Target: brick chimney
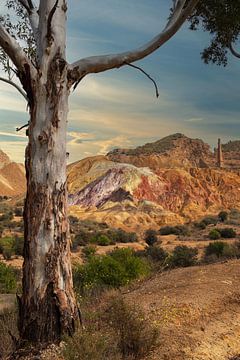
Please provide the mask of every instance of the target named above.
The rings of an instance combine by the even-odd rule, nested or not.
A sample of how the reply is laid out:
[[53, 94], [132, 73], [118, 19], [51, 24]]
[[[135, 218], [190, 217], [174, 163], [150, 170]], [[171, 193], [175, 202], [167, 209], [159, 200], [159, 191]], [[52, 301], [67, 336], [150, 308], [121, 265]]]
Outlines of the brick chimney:
[[219, 137], [218, 142], [217, 157], [217, 166], [220, 168], [224, 167], [223, 166], [223, 156], [221, 143], [221, 139]]

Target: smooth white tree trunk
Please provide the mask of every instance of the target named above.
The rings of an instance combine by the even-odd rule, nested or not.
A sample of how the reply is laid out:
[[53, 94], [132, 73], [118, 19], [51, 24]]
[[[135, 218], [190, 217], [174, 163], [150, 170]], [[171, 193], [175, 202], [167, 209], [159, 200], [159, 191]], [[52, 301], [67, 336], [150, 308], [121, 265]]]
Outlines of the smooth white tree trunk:
[[65, 62], [55, 57], [52, 61], [51, 68], [47, 78], [41, 77], [34, 80], [35, 89], [30, 105], [31, 122], [28, 132], [29, 136], [29, 143], [26, 150], [27, 193], [24, 213], [25, 231], [24, 263], [23, 270], [23, 293], [19, 302], [20, 306], [20, 319], [19, 326], [21, 338], [35, 342], [48, 343], [59, 341], [63, 333], [73, 334], [78, 313], [73, 290], [70, 257], [69, 234], [67, 215], [66, 157], [66, 133], [68, 106], [67, 71]]

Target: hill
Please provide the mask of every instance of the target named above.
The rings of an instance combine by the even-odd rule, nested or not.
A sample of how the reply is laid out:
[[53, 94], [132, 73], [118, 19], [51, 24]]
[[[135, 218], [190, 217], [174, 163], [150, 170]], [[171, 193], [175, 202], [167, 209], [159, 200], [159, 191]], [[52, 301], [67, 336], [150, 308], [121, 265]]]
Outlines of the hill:
[[127, 230], [135, 231], [151, 227], [155, 228], [168, 223], [181, 223], [198, 218], [206, 214], [216, 213], [222, 209], [239, 208], [240, 200], [240, 177], [238, 172], [216, 168], [214, 161], [214, 155], [210, 150], [209, 146], [199, 139], [192, 139], [180, 134], [175, 134], [153, 143], [142, 146], [135, 149], [118, 149], [111, 152], [106, 156], [98, 156], [85, 159], [70, 165], [68, 170], [69, 202], [71, 206], [71, 213], [84, 219], [107, 222], [110, 226], [121, 227]]
[[161, 168], [190, 167], [198, 167], [202, 168], [212, 166], [215, 164], [214, 154], [210, 151], [210, 146], [199, 139], [192, 139], [182, 134], [178, 133], [163, 138], [155, 142], [146, 144], [133, 149], [115, 149], [107, 154], [108, 158], [113, 161], [132, 164], [136, 166], [147, 166], [154, 170]]
[[25, 182], [25, 173], [24, 166], [11, 161], [7, 155], [2, 151], [0, 149], [0, 196], [15, 196], [20, 195], [24, 193], [26, 189]]

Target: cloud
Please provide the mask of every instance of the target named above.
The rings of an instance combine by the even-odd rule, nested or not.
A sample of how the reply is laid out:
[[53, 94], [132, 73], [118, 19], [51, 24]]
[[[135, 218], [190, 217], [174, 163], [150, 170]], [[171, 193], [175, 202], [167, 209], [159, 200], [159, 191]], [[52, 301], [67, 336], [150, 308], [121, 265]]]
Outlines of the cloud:
[[4, 136], [9, 137], [20, 138], [24, 138], [26, 141], [26, 135], [20, 133], [16, 134], [18, 133], [14, 133], [8, 132], [0, 131], [0, 137], [1, 135]]
[[78, 145], [84, 142], [85, 141], [89, 141], [95, 139], [95, 135], [94, 134], [86, 133], [82, 133], [74, 131], [70, 131], [72, 132], [68, 132], [67, 134], [71, 139], [72, 140], [68, 141], [68, 145]]
[[192, 123], [196, 122], [200, 122], [204, 120], [204, 119], [200, 117], [199, 118], [195, 117], [197, 118], [191, 118], [183, 120], [186, 122], [192, 122]]

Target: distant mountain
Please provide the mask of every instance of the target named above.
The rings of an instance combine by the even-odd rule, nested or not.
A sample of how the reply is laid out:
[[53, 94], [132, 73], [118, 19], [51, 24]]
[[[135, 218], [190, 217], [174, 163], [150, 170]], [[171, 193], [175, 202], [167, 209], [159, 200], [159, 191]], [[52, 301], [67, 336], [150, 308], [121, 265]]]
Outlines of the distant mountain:
[[24, 166], [11, 161], [7, 155], [2, 151], [0, 149], [0, 196], [14, 196], [24, 194], [25, 190], [26, 190], [25, 181], [25, 173]]
[[192, 167], [198, 167], [202, 168], [206, 167], [213, 166], [215, 162], [215, 158], [213, 153], [210, 149], [210, 146], [199, 139], [191, 139], [182, 134], [178, 133], [163, 138], [155, 142], [146, 144], [133, 149], [116, 149], [108, 153], [107, 156], [110, 160], [118, 162], [124, 162], [132, 164], [136, 166], [147, 166], [155, 170], [161, 168]]

